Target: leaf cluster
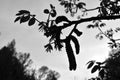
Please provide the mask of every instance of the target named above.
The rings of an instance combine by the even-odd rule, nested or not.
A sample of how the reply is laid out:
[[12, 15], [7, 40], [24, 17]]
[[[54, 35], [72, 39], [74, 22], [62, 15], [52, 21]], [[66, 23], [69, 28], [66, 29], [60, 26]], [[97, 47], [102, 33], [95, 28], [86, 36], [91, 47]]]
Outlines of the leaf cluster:
[[120, 12], [120, 7], [119, 3], [120, 1], [118, 0], [99, 0], [101, 1], [100, 4], [101, 7], [99, 9], [99, 14], [100, 12], [99, 16], [103, 16], [114, 15], [118, 15]]
[[34, 24], [35, 24], [36, 21], [35, 16], [36, 15], [31, 15], [29, 11], [25, 10], [21, 10], [16, 14], [17, 18], [13, 21], [15, 22], [20, 21], [20, 23], [28, 22], [28, 25], [31, 26]]
[[60, 76], [61, 75], [57, 72], [48, 68], [47, 66], [42, 66], [42, 67], [38, 69], [38, 75], [37, 73], [38, 79], [53, 80], [57, 80]]
[[92, 78], [88, 80], [103, 80], [103, 79], [105, 76], [106, 71], [105, 70], [106, 68], [104, 66], [105, 62], [97, 62], [94, 60], [92, 60], [87, 63], [87, 66], [88, 64], [87, 69], [93, 68], [91, 69], [91, 73], [96, 73], [94, 72], [98, 71], [98, 77]]
[[71, 16], [74, 16], [77, 12], [79, 8], [81, 10], [82, 8], [83, 10], [86, 5], [84, 2], [80, 2], [79, 0], [68, 0], [70, 1], [63, 0], [59, 0], [61, 6], [64, 6], [66, 14], [67, 12], [68, 14], [70, 11]]
[[[54, 7], [51, 3], [50, 6], [51, 10], [48, 9], [44, 9], [44, 13], [47, 14], [49, 14], [49, 17], [52, 16], [50, 17], [54, 17], [58, 14], [57, 13], [55, 9], [55, 5]], [[49, 19], [49, 18], [48, 18], [48, 19]]]

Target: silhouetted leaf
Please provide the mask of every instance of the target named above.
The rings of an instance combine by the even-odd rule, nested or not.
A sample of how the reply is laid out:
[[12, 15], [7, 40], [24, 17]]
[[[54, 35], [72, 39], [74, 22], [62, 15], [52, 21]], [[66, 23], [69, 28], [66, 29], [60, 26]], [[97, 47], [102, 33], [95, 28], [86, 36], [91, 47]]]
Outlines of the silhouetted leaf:
[[34, 17], [30, 19], [28, 23], [29, 26], [32, 26], [35, 22], [36, 21]]
[[18, 16], [26, 14], [30, 14], [30, 12], [26, 10], [21, 10], [15, 15]]
[[90, 60], [92, 61], [87, 62], [87, 64], [92, 63], [90, 62], [95, 62], [95, 60]]
[[108, 13], [106, 9], [107, 8], [102, 7], [101, 10], [104, 16], [106, 16]]
[[105, 62], [97, 62], [95, 63], [99, 65], [99, 66]]
[[22, 14], [29, 14], [31, 13], [27, 10], [20, 10], [19, 13]]
[[70, 37], [74, 44], [75, 44], [76, 54], [79, 54], [80, 48], [79, 42], [78, 41], [75, 37], [71, 35]]
[[48, 9], [44, 9], [44, 13], [49, 14], [49, 10]]
[[118, 27], [115, 29], [115, 33], [116, 32], [120, 31], [120, 27]]
[[55, 49], [61, 51], [62, 47], [63, 47], [62, 43], [61, 43], [57, 41], [55, 44]]
[[63, 21], [68, 22], [70, 22], [67, 17], [63, 16], [58, 16], [55, 20], [56, 24], [57, 24]]
[[69, 7], [69, 3], [67, 2], [66, 1], [64, 7], [67, 8], [65, 7]]
[[106, 24], [105, 23], [101, 23], [100, 26], [100, 27], [104, 27]]
[[23, 13], [20, 13], [20, 12], [15, 15], [18, 16], [23, 15]]
[[103, 38], [102, 34], [101, 36], [100, 34], [99, 39], [102, 40]]
[[77, 7], [80, 9], [84, 7], [82, 6], [86, 6], [86, 4], [82, 2], [79, 2], [77, 5]]
[[51, 3], [50, 5], [51, 9], [55, 9], [55, 8]]
[[20, 20], [20, 24], [21, 23], [28, 21], [30, 19], [30, 15], [26, 15], [28, 16], [22, 16]]
[[56, 10], [52, 10], [52, 12], [50, 13], [52, 17], [55, 17], [57, 15]]
[[86, 27], [89, 28], [94, 28], [94, 25], [90, 24]]
[[96, 61], [90, 61], [88, 66], [87, 69], [91, 68], [93, 66], [95, 62]]
[[48, 44], [43, 47], [45, 47], [47, 52], [51, 52], [52, 49], [53, 51], [53, 48], [51, 44]]
[[74, 32], [78, 35], [76, 36], [81, 36], [82, 34], [82, 32], [77, 29], [74, 29]]
[[62, 5], [65, 5], [65, 1], [61, 1], [60, 4], [60, 5], [64, 6]]
[[20, 20], [21, 17], [18, 17], [13, 21], [16, 22], [19, 20]]
[[110, 42], [108, 44], [112, 45], [114, 43]]
[[77, 66], [75, 57], [73, 53], [73, 50], [70, 43], [70, 39], [68, 39], [70, 38], [66, 39], [65, 45], [66, 51], [68, 57], [69, 63], [69, 69], [72, 70], [76, 70], [76, 66]]
[[103, 79], [105, 73], [103, 68], [101, 71], [100, 69], [99, 76]]
[[96, 65], [92, 68], [91, 73], [97, 72], [96, 71], [100, 68], [98, 67], [100, 66]]

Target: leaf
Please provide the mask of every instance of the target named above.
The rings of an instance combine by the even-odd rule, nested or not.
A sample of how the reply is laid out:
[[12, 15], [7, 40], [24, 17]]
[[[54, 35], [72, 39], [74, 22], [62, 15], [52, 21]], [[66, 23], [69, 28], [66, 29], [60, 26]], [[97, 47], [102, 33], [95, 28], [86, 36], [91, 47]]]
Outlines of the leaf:
[[57, 24], [63, 21], [68, 22], [70, 22], [67, 17], [63, 16], [58, 16], [55, 20], [56, 24]]
[[49, 14], [49, 10], [48, 9], [44, 9], [44, 13], [47, 14]]
[[71, 35], [70, 37], [74, 44], [75, 44], [76, 54], [79, 54], [80, 48], [79, 42], [78, 41], [75, 37]]
[[55, 17], [57, 15], [56, 10], [52, 10], [52, 13], [50, 13], [52, 17]]
[[107, 44], [111, 45], [114, 43], [110, 42]]
[[74, 29], [74, 32], [78, 35], [76, 36], [81, 36], [82, 34], [82, 32], [77, 29]]
[[70, 43], [70, 39], [68, 39], [70, 38], [66, 39], [65, 45], [66, 51], [68, 57], [69, 65], [69, 69], [72, 70], [76, 70], [76, 66], [77, 66], [75, 57], [73, 53], [73, 50]]
[[115, 30], [115, 32], [116, 32], [120, 31], [120, 28], [118, 26]]
[[93, 66], [95, 62], [96, 61], [90, 61], [88, 66], [87, 69], [91, 68]]
[[30, 15], [26, 15], [28, 16], [22, 16], [20, 22], [21, 23], [28, 21], [30, 19]]
[[34, 17], [30, 19], [28, 23], [29, 26], [32, 26], [35, 22], [35, 18]]
[[84, 7], [82, 6], [86, 6], [86, 4], [82, 2], [79, 2], [77, 5], [77, 7], [80, 9]]
[[19, 20], [20, 20], [21, 17], [18, 17], [13, 21], [16, 22]]
[[102, 62], [96, 62], [96, 64], [98, 64], [99, 66], [104, 63]]
[[98, 67], [100, 66], [96, 65], [92, 68], [91, 73], [97, 72], [96, 71], [100, 68]]
[[103, 38], [102, 34], [101, 36], [100, 34], [99, 39], [102, 40]]
[[89, 28], [94, 28], [94, 25], [90, 24], [86, 27]]
[[101, 23], [100, 26], [100, 27], [104, 27], [106, 24], [105, 23]]
[[15, 15], [18, 16], [25, 14], [30, 14], [30, 12], [26, 10], [21, 10]]
[[55, 9], [55, 8], [51, 3], [50, 5], [51, 9]]
[[66, 1], [64, 6], [65, 8], [69, 7], [69, 3], [67, 2]]
[[22, 14], [30, 14], [30, 12], [26, 10], [20, 10], [19, 13]]
[[102, 80], [98, 77], [95, 79], [100, 80]]
[[101, 10], [104, 16], [106, 16], [108, 13], [106, 9], [107, 8], [102, 7]]
[[55, 43], [55, 48], [59, 50], [60, 52], [63, 46], [61, 43], [57, 43], [56, 45]]
[[105, 72], [103, 68], [101, 71], [100, 69], [99, 75], [103, 80]]
[[65, 1], [61, 1], [60, 4], [61, 6], [65, 5]]
[[95, 62], [95, 60], [90, 60], [92, 61], [87, 62], [87, 64], [92, 63], [90, 62]]
[[18, 16], [19, 16], [23, 14], [24, 13], [20, 13], [20, 12], [15, 15]]
[[45, 47], [47, 52], [51, 52], [52, 49], [53, 51], [53, 48], [51, 44], [48, 44], [43, 47]]

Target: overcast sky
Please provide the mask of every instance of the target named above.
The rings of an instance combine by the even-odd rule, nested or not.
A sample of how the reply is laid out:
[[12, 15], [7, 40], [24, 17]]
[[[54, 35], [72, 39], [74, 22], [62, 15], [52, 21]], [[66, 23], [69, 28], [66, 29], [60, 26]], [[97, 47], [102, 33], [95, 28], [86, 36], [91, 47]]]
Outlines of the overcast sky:
[[[107, 57], [109, 49], [108, 48], [107, 41], [109, 41], [105, 38], [106, 39], [99, 41], [101, 40], [96, 39], [95, 36], [96, 35], [98, 31], [97, 29], [93, 30], [92, 29], [90, 30], [86, 29], [87, 23], [82, 24], [78, 26], [78, 29], [84, 32], [82, 36], [78, 38], [81, 46], [80, 54], [76, 56], [77, 64], [78, 66], [76, 71], [69, 71], [69, 66], [67, 56], [64, 49], [61, 52], [57, 51], [54, 50], [53, 52], [49, 53], [46, 52], [44, 48], [44, 46], [47, 42], [48, 41], [46, 37], [42, 35], [44, 34], [43, 33], [38, 31], [38, 27], [37, 24], [33, 26], [28, 27], [27, 23], [21, 24], [18, 23], [20, 22], [14, 23], [14, 19], [16, 18], [15, 14], [20, 10], [21, 10], [25, 9], [30, 11], [31, 13], [36, 14], [38, 19], [40, 20], [44, 20], [48, 17], [44, 14], [43, 15], [43, 11], [45, 8], [49, 8], [49, 4], [52, 4], [56, 6], [56, 10], [58, 11], [58, 15], [65, 15], [64, 8], [60, 6], [58, 1], [56, 0], [0, 0], [0, 33], [1, 31], [0, 40], [0, 48], [7, 44], [14, 39], [16, 40], [16, 45], [17, 51], [23, 52], [27, 52], [31, 54], [31, 57], [34, 63], [34, 67], [38, 68], [44, 65], [49, 67], [51, 69], [58, 71], [61, 75], [60, 80], [71, 80], [75, 79], [78, 80], [83, 80], [88, 77], [91, 76], [90, 72], [91, 71], [86, 69], [86, 64], [89, 60], [93, 59], [99, 61], [103, 60]], [[92, 8], [97, 6], [99, 0], [82, 0], [87, 2], [88, 8]], [[115, 22], [113, 23], [109, 22], [108, 25], [110, 25], [115, 24]], [[90, 15], [96, 14], [91, 12], [89, 13], [91, 14], [87, 13]], [[119, 24], [117, 24], [115, 25], [119, 26]]]

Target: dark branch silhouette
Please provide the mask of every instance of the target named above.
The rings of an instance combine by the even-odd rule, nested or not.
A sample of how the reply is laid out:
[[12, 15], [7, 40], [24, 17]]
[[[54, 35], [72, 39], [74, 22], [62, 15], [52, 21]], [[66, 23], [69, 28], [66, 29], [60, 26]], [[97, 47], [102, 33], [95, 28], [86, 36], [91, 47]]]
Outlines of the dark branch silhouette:
[[[56, 50], [61, 50], [64, 46], [63, 44], [67, 45], [65, 46], [66, 52], [68, 56], [68, 58], [70, 70], [75, 70], [77, 65], [76, 66], [75, 56], [73, 50], [72, 46], [71, 48], [70, 40], [72, 40], [75, 45], [76, 46], [81, 45], [77, 42], [76, 38], [73, 39], [73, 33], [74, 33], [79, 37], [84, 33], [77, 29], [78, 25], [79, 24], [87, 22], [92, 22], [96, 25], [88, 25], [89, 28], [93, 28], [97, 27], [100, 32], [97, 36], [101, 38], [103, 38], [103, 35], [109, 39], [111, 41], [112, 47], [117, 47], [116, 45], [116, 41], [120, 40], [118, 39], [113, 39], [113, 34], [111, 34], [112, 30], [109, 30], [104, 33], [101, 28], [102, 27], [106, 25], [102, 23], [99, 26], [99, 23], [105, 20], [113, 20], [120, 19], [120, 8], [119, 3], [120, 1], [118, 0], [113, 1], [109, 0], [100, 0], [100, 5], [98, 5], [98, 7], [91, 9], [87, 9], [85, 8], [86, 4], [83, 2], [76, 0], [67, 0], [69, 1], [63, 0], [59, 0], [60, 4], [60, 5], [64, 7], [66, 13], [70, 13], [71, 17], [75, 17], [73, 16], [79, 11], [77, 10], [81, 10], [83, 14], [83, 16], [85, 16], [84, 14], [90, 11], [93, 11], [98, 10], [98, 14], [97, 16], [93, 16], [86, 18], [82, 18], [82, 17], [78, 20], [72, 20], [74, 21], [69, 20], [66, 16], [62, 15], [61, 16], [57, 16], [57, 12], [55, 8], [56, 7], [51, 4], [50, 5], [51, 10], [47, 9], [44, 9], [44, 13], [48, 15], [48, 17], [46, 21], [40, 21], [35, 17], [36, 15], [30, 13], [30, 11], [24, 10], [20, 10], [16, 15], [17, 17], [14, 22], [19, 21], [20, 21], [20, 23], [28, 22], [28, 25], [31, 26], [35, 24], [35, 22], [38, 22], [39, 29], [37, 30], [43, 31], [44, 35], [45, 36], [50, 38], [49, 41], [50, 42], [46, 45], [45, 46], [47, 52], [49, 51], [50, 53], [53, 49], [53, 45]], [[65, 29], [72, 26], [70, 25], [74, 25], [74, 27], [71, 31], [66, 38], [62, 39], [61, 40], [62, 30]], [[76, 50], [76, 53], [77, 55], [80, 49], [76, 47], [75, 46]], [[57, 25], [61, 23], [63, 23], [63, 25]], [[116, 31], [119, 31], [119, 29], [116, 29]], [[96, 21], [100, 21], [96, 23], [95, 23]], [[96, 70], [96, 67], [95, 68]]]

